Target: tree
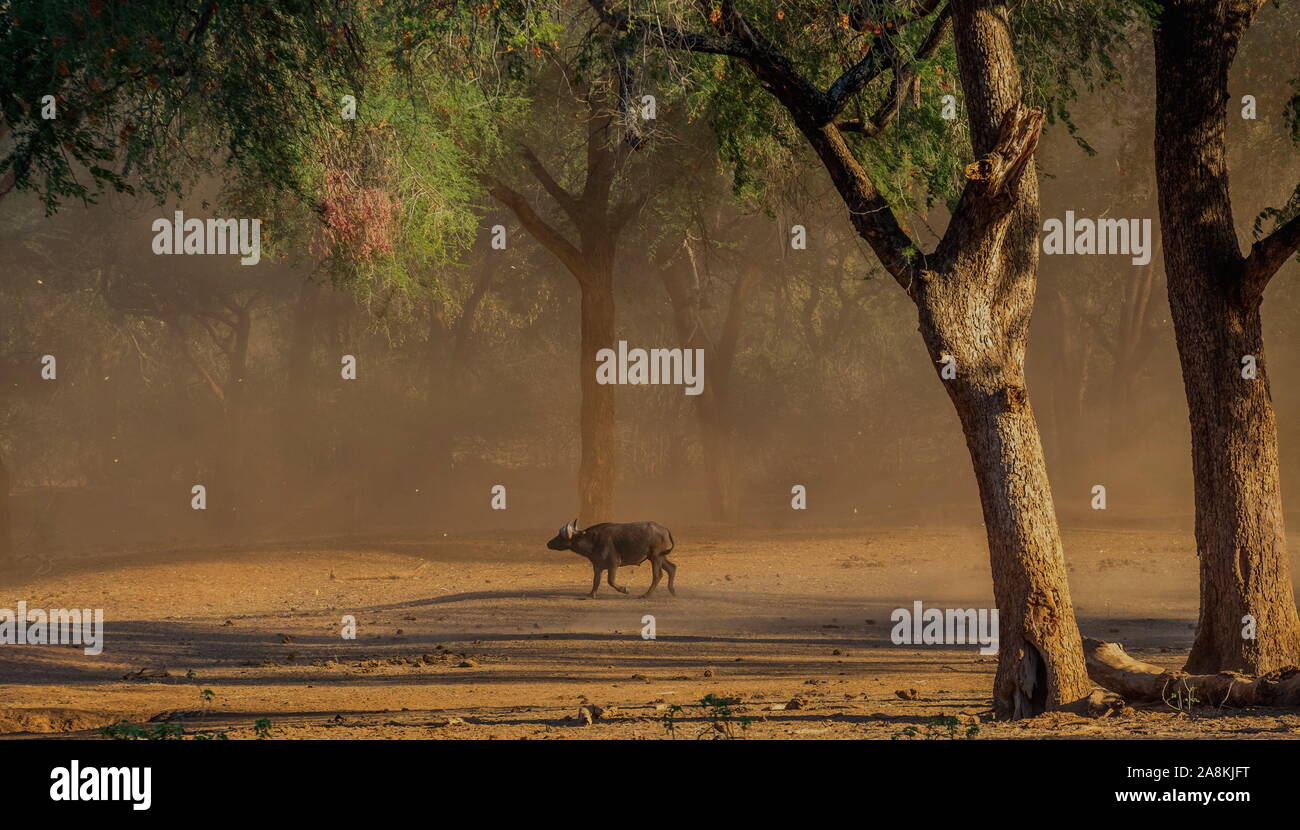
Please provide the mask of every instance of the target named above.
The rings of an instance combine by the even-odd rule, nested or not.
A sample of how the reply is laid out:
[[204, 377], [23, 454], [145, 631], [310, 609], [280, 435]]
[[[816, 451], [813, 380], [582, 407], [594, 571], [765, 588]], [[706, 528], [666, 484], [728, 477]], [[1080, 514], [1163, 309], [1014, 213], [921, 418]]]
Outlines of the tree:
[[[225, 159], [240, 173], [297, 190], [306, 136], [316, 131], [337, 105], [323, 90], [333, 85], [353, 87], [356, 42], [351, 11], [336, 4], [302, 0], [272, 3], [195, 0], [179, 3], [90, 3], [85, 8], [19, 0], [6, 4], [0, 28], [0, 200], [13, 191], [37, 192], [48, 215], [70, 199], [92, 204], [104, 191], [133, 192], [138, 186], [159, 199], [182, 192], [195, 173], [192, 141], [208, 141], [227, 150]], [[284, 112], [297, 112], [299, 119], [284, 118]]]
[[[766, 27], [731, 0], [713, 8], [663, 15], [614, 8], [601, 0], [589, 0], [603, 21], [621, 36], [653, 46], [723, 57], [745, 69], [778, 103], [829, 174], [859, 235], [916, 306], [923, 341], [938, 372], [953, 364], [957, 375], [942, 380], [958, 415], [975, 470], [987, 532], [1000, 625], [999, 661], [993, 697], [1000, 716], [1021, 717], [1078, 703], [1090, 690], [1068, 586], [1064, 558], [1038, 431], [1025, 385], [1024, 362], [1038, 257], [1038, 191], [1033, 159], [1046, 114], [1025, 104], [1009, 5], [998, 0], [929, 0], [906, 12], [889, 3], [858, 3], [845, 12], [798, 7], [799, 19], [783, 8], [776, 24]], [[945, 234], [928, 254], [899, 222], [888, 183], [880, 184], [882, 144], [907, 142], [889, 129], [898, 122], [901, 101], [951, 33], [967, 116], [972, 156]], [[835, 59], [850, 49], [859, 50], [842, 71], [835, 69]], [[864, 98], [875, 114], [845, 118], [846, 109], [862, 110]], [[867, 92], [887, 72], [894, 80], [884, 91]], [[814, 69], [801, 72], [794, 59], [802, 58]]]
[[[620, 241], [641, 211], [673, 182], [674, 176], [633, 175], [629, 169], [634, 154], [651, 142], [640, 129], [627, 126], [641, 118], [638, 112], [629, 112], [630, 80], [618, 71], [618, 62], [605, 59], [605, 66], [596, 66], [597, 79], [585, 86], [576, 99], [580, 129], [572, 139], [563, 128], [554, 141], [560, 145], [560, 163], [548, 165], [523, 135], [516, 154], [521, 165], [558, 211], [555, 219], [547, 218], [521, 186], [510, 183], [503, 174], [484, 173], [483, 181], [489, 193], [515, 216], [527, 233], [552, 254], [578, 283], [580, 294], [580, 343], [578, 360], [581, 450], [578, 478], [580, 516], [584, 524], [613, 520], [616, 449], [615, 386], [598, 384], [595, 371], [598, 350], [616, 346], [614, 276]], [[562, 165], [565, 156], [580, 160], [567, 170]]]
[[[1275, 230], [1254, 242], [1248, 255], [1240, 250], [1229, 189], [1225, 133], [1229, 107], [1228, 76], [1242, 39], [1266, 0], [1164, 0], [1154, 34], [1156, 65], [1156, 169], [1168, 293], [1190, 416], [1201, 605], [1196, 635], [1186, 668], [1195, 674], [1237, 669], [1257, 674], [1300, 661], [1300, 623], [1293, 594], [1281, 498], [1276, 421], [1269, 384], [1260, 317], [1263, 293], [1272, 278], [1300, 246], [1300, 188], [1293, 195]], [[1247, 617], [1253, 618], [1256, 638], [1242, 636]]]
[[581, 454], [578, 474], [579, 514], [584, 524], [613, 520], [616, 440], [615, 387], [596, 383], [597, 352], [615, 344], [614, 266], [619, 234], [638, 208], [638, 203], [618, 204], [613, 187], [633, 148], [614, 130], [615, 116], [600, 93], [593, 90], [586, 102], [585, 163], [580, 186], [571, 191], [559, 182], [530, 147], [520, 148], [526, 166], [577, 231], [572, 240], [538, 213], [525, 195], [499, 178], [487, 175], [484, 180], [490, 194], [512, 212], [526, 231], [561, 262], [578, 283], [581, 298], [580, 317], [579, 377]]
[[252, 273], [237, 264], [223, 268], [218, 265], [192, 266], [185, 280], [178, 280], [170, 273], [151, 272], [145, 262], [133, 268], [131, 256], [119, 256], [120, 266], [104, 286], [106, 302], [118, 313], [154, 319], [164, 325], [172, 348], [192, 373], [214, 413], [212, 436], [195, 449], [207, 450], [207, 456], [198, 458], [198, 467], [208, 472], [206, 483], [215, 503], [208, 515], [219, 530], [232, 530], [238, 521], [246, 482], [245, 426], [250, 369], [250, 350], [256, 313], [272, 293], [285, 290], [287, 281], [263, 272]]
[[[91, 202], [106, 189], [129, 192], [139, 186], [153, 195], [179, 194], [188, 182], [176, 151], [202, 124], [227, 151], [227, 158], [238, 170], [293, 189], [307, 136], [337, 111], [338, 102], [324, 92], [334, 85], [355, 91], [358, 48], [355, 10], [344, 4], [303, 0], [273, 2], [196, 0], [52, 6], [39, 0], [8, 2], [0, 22], [0, 139], [9, 145], [0, 160], [0, 197], [12, 189], [38, 192], [49, 214], [69, 199]], [[191, 128], [183, 135], [179, 122]]]
[[701, 431], [704, 460], [712, 518], [721, 521], [734, 520], [737, 511], [735, 437], [730, 421], [731, 389], [746, 305], [758, 277], [758, 268], [744, 261], [727, 290], [727, 305], [718, 322], [711, 327], [703, 308], [707, 300], [708, 263], [700, 261], [708, 255], [695, 249], [703, 240], [693, 239], [689, 234], [682, 245], [689, 268], [670, 265], [658, 269], [660, 278], [671, 303], [675, 329], [684, 349], [704, 349], [709, 358], [709, 381], [693, 401]]

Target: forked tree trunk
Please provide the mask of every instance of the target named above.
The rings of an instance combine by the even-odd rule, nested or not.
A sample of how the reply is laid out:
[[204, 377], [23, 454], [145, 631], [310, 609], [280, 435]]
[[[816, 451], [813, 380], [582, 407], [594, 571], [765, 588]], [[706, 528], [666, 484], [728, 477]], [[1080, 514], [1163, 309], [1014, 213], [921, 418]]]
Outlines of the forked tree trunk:
[[999, 658], [992, 703], [999, 716], [1021, 717], [1079, 704], [1091, 691], [1070, 595], [1061, 541], [1038, 430], [1029, 402], [1023, 369], [1037, 276], [1039, 196], [1033, 160], [1043, 116], [1020, 103], [1020, 80], [1004, 4], [985, 0], [954, 0], [954, 37], [971, 126], [972, 144], [977, 161], [966, 170], [971, 182], [935, 255], [937, 271], [924, 272], [911, 291], [920, 311], [921, 332], [937, 365], [947, 354], [954, 359], [957, 378], [944, 381], [960, 419], [975, 471], [985, 522], [1000, 627]]
[[[956, 409], [975, 471], [985, 523], [999, 624], [999, 659], [992, 702], [999, 716], [1019, 718], [1079, 704], [1091, 692], [1070, 595], [1061, 540], [1039, 434], [1025, 384], [1024, 363], [1035, 290], [1038, 253], [1038, 186], [1031, 159], [1043, 115], [1020, 106], [1015, 88], [981, 83], [982, 72], [972, 68], [967, 90], [984, 90], [984, 96], [967, 94], [973, 106], [991, 106], [1002, 97], [1005, 116], [999, 131], [973, 130], [977, 157], [991, 159], [987, 169], [977, 163], [967, 170], [974, 182], [988, 181], [991, 192], [968, 189], [959, 208], [960, 224], [951, 227], [934, 259], [939, 270], [923, 272], [911, 290], [919, 310], [921, 333], [941, 376], [947, 357], [956, 376], [942, 381]], [[975, 14], [967, 32], [1000, 40], [1006, 33], [989, 32], [989, 22]], [[963, 38], [960, 14], [957, 21], [959, 45]]]
[[[956, 377], [943, 380], [956, 408], [975, 469], [985, 519], [1000, 626], [999, 658], [993, 702], [999, 717], [1021, 717], [1086, 703], [1090, 692], [1039, 435], [1024, 384], [1023, 365], [1035, 288], [1038, 250], [1038, 191], [1033, 159], [1045, 115], [1024, 106], [1006, 4], [1000, 0], [950, 0], [951, 23], [976, 161], [967, 167], [967, 184], [937, 250], [924, 258], [846, 142], [835, 118], [860, 76], [860, 66], [849, 70], [825, 93], [814, 87], [731, 9], [724, 9], [719, 25], [744, 48], [735, 49], [769, 92], [782, 102], [826, 168], [849, 211], [851, 223], [917, 305], [922, 336], [938, 370], [945, 355], [955, 359]], [[946, 9], [935, 20], [926, 43], [938, 44], [948, 23]]]
[[[1168, 291], [1190, 416], [1201, 609], [1187, 670], [1198, 673], [1231, 670], [1261, 673], [1300, 661], [1300, 623], [1293, 595], [1281, 500], [1277, 434], [1262, 340], [1259, 304], [1275, 258], [1241, 256], [1229, 193], [1225, 146], [1229, 72], [1239, 40], [1260, 4], [1257, 0], [1228, 2], [1180, 0], [1166, 3], [1155, 36], [1157, 72], [1156, 165]], [[1243, 370], [1253, 363], [1254, 377], [1243, 377]], [[1255, 637], [1245, 637], [1252, 617]]]
[[580, 431], [582, 442], [579, 472], [580, 519], [583, 526], [613, 520], [613, 496], [615, 476], [616, 431], [615, 386], [598, 384], [596, 374], [598, 350], [615, 346], [615, 312], [612, 272], [603, 269], [593, 273], [581, 284], [581, 321], [579, 370], [581, 399], [580, 406]]

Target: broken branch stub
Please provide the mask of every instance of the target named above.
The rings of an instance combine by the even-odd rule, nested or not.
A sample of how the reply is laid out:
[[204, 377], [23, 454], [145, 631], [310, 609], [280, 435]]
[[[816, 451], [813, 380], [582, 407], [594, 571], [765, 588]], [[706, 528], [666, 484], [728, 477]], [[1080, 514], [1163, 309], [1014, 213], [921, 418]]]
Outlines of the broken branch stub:
[[998, 139], [992, 151], [966, 166], [964, 171], [967, 179], [986, 183], [986, 190], [991, 195], [999, 195], [1015, 187], [1023, 170], [1036, 151], [1045, 119], [1044, 110], [1040, 107], [1028, 107], [1018, 104], [1007, 112], [1001, 124]]

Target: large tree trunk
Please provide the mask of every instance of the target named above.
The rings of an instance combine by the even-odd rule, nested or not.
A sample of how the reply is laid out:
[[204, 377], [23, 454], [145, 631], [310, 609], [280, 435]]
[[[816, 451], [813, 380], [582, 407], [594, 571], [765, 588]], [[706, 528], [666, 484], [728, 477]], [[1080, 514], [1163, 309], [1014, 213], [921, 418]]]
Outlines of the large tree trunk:
[[597, 353], [601, 348], [615, 348], [615, 312], [612, 271], [608, 269], [593, 270], [581, 284], [581, 318], [579, 374], [581, 395], [580, 413], [581, 457], [579, 471], [580, 521], [585, 525], [614, 520], [614, 494], [616, 441], [615, 386], [598, 384], [596, 376]]
[[1001, 716], [1022, 717], [1073, 704], [1087, 696], [1090, 686], [1078, 646], [1079, 638], [1067, 581], [1063, 551], [1039, 435], [1019, 369], [1013, 376], [1000, 378], [1001, 369], [975, 380], [948, 380], [949, 393], [956, 407], [975, 470], [988, 541], [996, 606], [999, 612], [999, 662], [994, 689], [994, 707]]
[[936, 364], [947, 354], [956, 360], [957, 379], [944, 381], [960, 418], [980, 492], [1000, 624], [999, 660], [992, 702], [999, 716], [1023, 717], [1085, 701], [1091, 690], [1071, 601], [1061, 541], [1037, 426], [1029, 403], [1023, 368], [1037, 275], [1039, 192], [1032, 160], [1043, 116], [1020, 103], [1020, 81], [1004, 4], [985, 0], [955, 0], [953, 29], [977, 162], [966, 171], [975, 185], [966, 190], [937, 253], [938, 272], [925, 272], [912, 291], [920, 312], [922, 334]]
[[[1015, 165], [1014, 158], [1024, 159], [1016, 184], [1006, 183], [1004, 197], [1013, 201], [1000, 217], [993, 204], [979, 205], [975, 191], [967, 190], [958, 226], [950, 231], [950, 253], [936, 257], [942, 270], [923, 272], [913, 289], [925, 343], [940, 371], [946, 355], [955, 361], [956, 377], [943, 381], [958, 414], [976, 476], [986, 530], [999, 624], [999, 660], [992, 700], [1000, 717], [1023, 717], [1080, 704], [1091, 691], [1071, 600], [1061, 540], [1038, 429], [1029, 401], [1024, 372], [1029, 320], [1034, 301], [1038, 252], [1038, 186], [1030, 160], [1042, 116], [1019, 105], [1017, 91], [976, 82], [967, 88], [986, 91], [988, 98], [973, 101], [976, 107], [1005, 96], [1003, 125], [998, 132], [973, 130], [977, 158], [991, 153], [997, 164]], [[967, 24], [974, 36], [1000, 40], [1006, 33], [984, 14], [974, 14]], [[957, 19], [958, 43], [963, 41], [961, 13]]]
[[[1258, 303], [1245, 308], [1214, 286], [1192, 287], [1171, 275], [1171, 301], [1190, 413], [1201, 604], [1195, 640], [1186, 666], [1189, 672], [1203, 673], [1230, 670], [1259, 673], [1300, 662], [1300, 623], [1293, 594], [1281, 499], [1276, 425], [1264, 362]], [[1258, 368], [1254, 380], [1241, 378], [1241, 356], [1254, 355]], [[1254, 617], [1254, 639], [1243, 637], [1246, 616]]]
[[[1239, 250], [1230, 201], [1224, 135], [1228, 101], [1228, 71], [1256, 3], [1182, 0], [1166, 3], [1155, 37], [1157, 72], [1156, 167], [1169, 299], [1189, 408], [1195, 489], [1196, 537], [1200, 566], [1201, 611], [1187, 670], [1200, 673], [1233, 670], [1260, 673], [1300, 661], [1300, 624], [1292, 589], [1281, 502], [1276, 425], [1264, 355], [1260, 317], [1262, 290]], [[1243, 359], [1254, 358], [1255, 378], [1243, 378]], [[1254, 618], [1256, 638], [1242, 637], [1247, 616]]]

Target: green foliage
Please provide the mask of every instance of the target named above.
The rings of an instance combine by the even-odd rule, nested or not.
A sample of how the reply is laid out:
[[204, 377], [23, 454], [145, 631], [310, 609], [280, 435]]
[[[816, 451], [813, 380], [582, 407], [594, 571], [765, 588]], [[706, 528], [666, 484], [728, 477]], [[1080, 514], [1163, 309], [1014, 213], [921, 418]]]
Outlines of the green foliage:
[[[722, 156], [733, 173], [737, 195], [768, 205], [787, 197], [814, 161], [807, 151], [803, 137], [782, 106], [741, 62], [721, 56], [703, 55], [678, 59], [689, 72], [681, 77], [694, 89], [693, 101], [699, 109], [711, 112]], [[897, 118], [875, 136], [847, 133], [846, 138], [863, 167], [896, 209], [925, 211], [936, 202], [953, 203], [960, 189], [962, 160], [969, 154], [964, 123], [940, 118], [942, 95], [957, 94], [955, 55], [948, 41], [929, 59], [916, 61], [919, 99], [902, 99]], [[806, 79], [824, 91], [845, 71], [862, 59], [877, 28], [901, 18], [907, 6], [876, 0], [872, 2], [823, 4], [754, 2], [736, 4], [745, 17], [790, 59]], [[889, 73], [885, 73], [849, 103], [841, 119], [869, 119], [890, 93]], [[934, 17], [903, 29], [894, 39], [901, 61], [914, 59]], [[679, 24], [702, 32], [711, 29], [706, 18], [683, 11]]]
[[[132, 724], [125, 719], [114, 724], [101, 727], [99, 731], [102, 736], [111, 740], [134, 741], [138, 740], [153, 741], [174, 741], [185, 740], [187, 736], [183, 725], [169, 720], [152, 726]], [[224, 732], [213, 730], [204, 730], [188, 734], [188, 739], [198, 741], [228, 740], [228, 735]]]
[[1043, 107], [1050, 123], [1062, 123], [1079, 146], [1091, 155], [1096, 153], [1072, 119], [1070, 107], [1082, 91], [1092, 91], [1102, 86], [1121, 82], [1122, 78], [1113, 57], [1128, 39], [1148, 37], [1142, 26], [1151, 24], [1158, 13], [1158, 4], [1153, 0], [1038, 0], [1019, 5], [1012, 19], [1014, 42], [1021, 68], [1025, 103]]
[[[736, 728], [746, 729], [752, 724], [752, 719], [744, 715], [738, 715], [735, 708], [741, 701], [737, 698], [726, 698], [709, 694], [700, 700], [698, 707], [702, 712], [707, 725], [694, 737], [698, 740], [706, 738], [718, 740], [728, 740], [737, 738]], [[675, 704], [666, 711], [661, 720], [664, 727], [671, 737], [675, 739], [677, 730], [676, 718], [684, 712], [684, 706]]]
[[1163, 697], [1165, 704], [1178, 711], [1190, 711], [1196, 706], [1205, 702], [1199, 696], [1198, 689], [1188, 682], [1186, 678], [1181, 678], [1163, 691]]
[[[148, 740], [152, 741], [185, 740], [187, 735], [183, 724], [168, 719], [151, 728], [146, 725], [137, 725], [125, 720], [100, 728], [101, 735], [112, 740]], [[191, 669], [186, 672], [185, 679], [194, 684], [197, 690], [202, 708], [199, 717], [207, 716], [217, 695], [213, 690], [202, 687], [196, 673]], [[200, 730], [188, 734], [188, 739], [197, 741], [228, 740], [227, 732], [215, 730]], [[259, 732], [259, 737], [265, 737]]]
[[957, 718], [950, 716], [939, 716], [927, 720], [922, 730], [915, 726], [909, 726], [905, 727], [891, 737], [892, 740], [907, 740], [912, 739], [935, 740], [947, 740], [972, 739], [978, 736], [980, 728], [977, 724], [971, 724], [963, 731], [959, 729], [960, 724]]
[[[315, 0], [232, 0], [218, 4], [209, 0], [121, 2], [94, 0], [86, 4], [56, 4], [38, 0], [10, 0], [0, 18], [0, 115], [12, 144], [0, 162], [0, 175], [12, 173], [17, 189], [38, 191], [48, 214], [68, 199], [92, 202], [107, 189], [130, 192], [138, 186], [159, 198], [180, 194], [195, 172], [229, 166], [235, 174], [253, 176], [273, 187], [296, 189], [294, 177], [309, 145], [306, 139], [335, 107], [323, 90], [347, 85], [355, 67], [355, 23], [367, 14], [366, 5]], [[59, 110], [55, 119], [42, 118], [42, 99], [54, 95]]]
[[183, 729], [181, 725], [170, 721], [162, 722], [151, 728], [146, 726], [132, 724], [126, 720], [122, 720], [116, 723], [99, 728], [100, 734], [107, 738], [114, 740], [154, 740], [159, 741], [183, 739]]
[[[941, 117], [943, 95], [962, 99], [950, 29], [928, 57], [919, 52], [940, 12], [898, 28], [914, 10], [914, 4], [892, 0], [837, 0], [827, 3], [750, 0], [733, 5], [760, 37], [780, 51], [812, 86], [826, 91], [843, 73], [888, 41], [897, 54], [895, 65], [913, 65], [917, 84], [900, 95], [897, 115], [875, 134], [844, 133], [859, 162], [896, 211], [925, 215], [935, 204], [953, 205], [964, 184], [963, 169], [971, 157], [965, 119], [946, 120]], [[667, 66], [660, 76], [689, 90], [693, 116], [706, 113], [718, 136], [720, 153], [732, 172], [736, 195], [767, 207], [787, 197], [812, 162], [794, 122], [771, 90], [765, 89], [743, 61], [731, 57], [678, 51], [654, 39], [660, 26], [713, 35], [722, 9], [693, 3], [632, 1], [614, 6], [642, 26], [640, 35], [606, 35], [614, 39], [637, 38], [639, 64]], [[1150, 0], [1129, 3], [1122, 0], [1047, 0], [1013, 6], [1012, 22], [1028, 105], [1044, 106], [1051, 121], [1063, 123], [1084, 149], [1090, 149], [1071, 120], [1069, 106], [1080, 90], [1116, 81], [1119, 77], [1110, 55], [1150, 12]], [[892, 70], [887, 69], [850, 101], [838, 119], [867, 121], [891, 94]]]

